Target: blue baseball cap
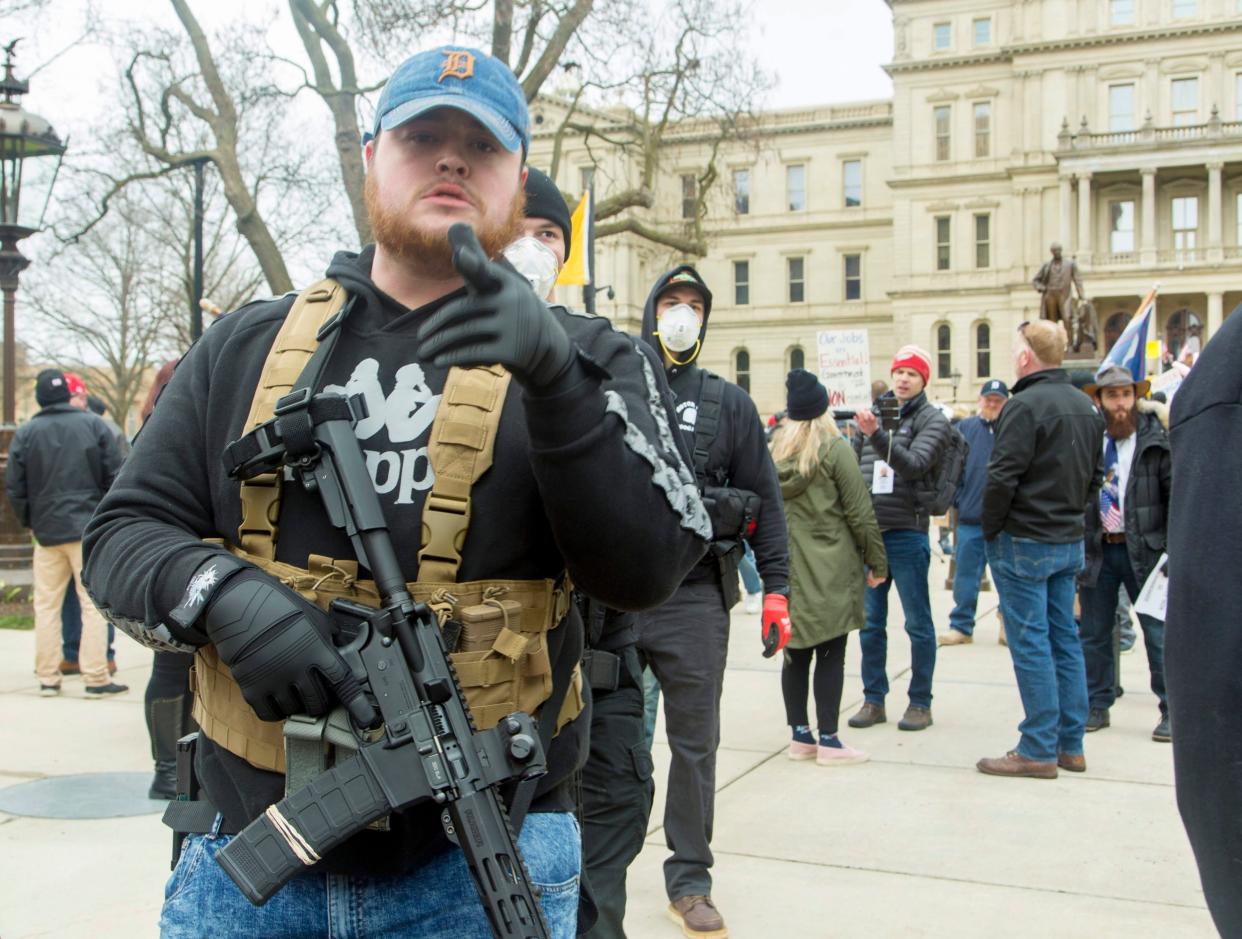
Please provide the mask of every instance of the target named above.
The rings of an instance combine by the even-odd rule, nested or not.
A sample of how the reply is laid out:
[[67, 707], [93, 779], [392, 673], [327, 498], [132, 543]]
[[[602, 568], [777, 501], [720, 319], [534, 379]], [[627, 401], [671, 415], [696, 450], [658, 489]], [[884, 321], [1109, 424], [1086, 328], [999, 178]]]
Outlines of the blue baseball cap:
[[388, 131], [433, 109], [447, 107], [463, 111], [478, 120], [510, 152], [529, 150], [530, 136], [529, 115], [525, 96], [513, 72], [502, 62], [476, 49], [456, 46], [444, 46], [412, 56], [401, 64], [386, 83], [380, 95], [371, 137], [383, 130]]
[[992, 379], [985, 382], [980, 392], [980, 397], [992, 394], [999, 395], [1005, 398], [1010, 397], [1010, 392], [1005, 383], [997, 379]]

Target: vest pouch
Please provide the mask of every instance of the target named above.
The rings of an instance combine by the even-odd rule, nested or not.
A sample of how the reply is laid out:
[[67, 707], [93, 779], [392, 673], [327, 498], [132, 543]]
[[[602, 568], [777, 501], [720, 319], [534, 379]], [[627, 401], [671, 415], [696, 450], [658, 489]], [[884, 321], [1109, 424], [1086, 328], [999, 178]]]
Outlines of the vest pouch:
[[[493, 580], [458, 583], [410, 583], [406, 585], [415, 601], [465, 617], [458, 651], [450, 655], [478, 730], [490, 729], [511, 712], [520, 710], [537, 717], [540, 706], [551, 694], [552, 680], [546, 633], [564, 619], [569, 609], [571, 587], [567, 580]], [[195, 697], [194, 714], [206, 737], [260, 769], [285, 773], [283, 722], [261, 722], [247, 704], [230, 672], [210, 645], [197, 650], [194, 669]], [[345, 598], [366, 606], [378, 607], [379, 597], [373, 581], [358, 579], [358, 562], [311, 555], [306, 569], [252, 555], [231, 545], [230, 552], [258, 567], [325, 610], [334, 599]], [[582, 711], [581, 674], [576, 667], [557, 723], [558, 729]]]

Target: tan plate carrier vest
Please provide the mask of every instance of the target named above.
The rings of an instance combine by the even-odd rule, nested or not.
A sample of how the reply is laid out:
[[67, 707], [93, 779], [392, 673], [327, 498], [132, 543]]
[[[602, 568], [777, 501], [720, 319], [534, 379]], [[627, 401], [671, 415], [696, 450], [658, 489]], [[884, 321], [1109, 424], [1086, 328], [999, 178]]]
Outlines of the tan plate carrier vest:
[[[568, 613], [571, 587], [566, 575], [556, 580], [492, 580], [457, 583], [461, 552], [471, 518], [471, 487], [492, 464], [496, 434], [510, 376], [501, 366], [450, 369], [432, 427], [428, 450], [435, 480], [424, 504], [418, 581], [406, 585], [415, 601], [429, 604], [442, 625], [451, 617], [463, 624], [457, 651], [450, 654], [478, 730], [486, 730], [517, 709], [534, 715], [553, 690], [546, 633]], [[306, 570], [275, 560], [282, 474], [264, 474], [241, 484], [242, 519], [238, 532], [239, 547], [228, 545], [230, 552], [267, 572], [325, 610], [333, 599], [344, 598], [377, 608], [380, 599], [373, 581], [358, 579], [358, 562], [310, 554]], [[190, 680], [195, 697], [193, 714], [207, 738], [261, 769], [285, 773], [284, 722], [262, 722], [246, 702], [236, 681], [211, 645], [198, 649]], [[341, 310], [348, 296], [342, 285], [326, 278], [300, 293], [275, 339], [254, 394], [245, 433], [272, 417], [277, 400], [290, 392], [317, 346], [319, 329]], [[581, 673], [576, 664], [557, 723], [557, 730], [583, 710]]]

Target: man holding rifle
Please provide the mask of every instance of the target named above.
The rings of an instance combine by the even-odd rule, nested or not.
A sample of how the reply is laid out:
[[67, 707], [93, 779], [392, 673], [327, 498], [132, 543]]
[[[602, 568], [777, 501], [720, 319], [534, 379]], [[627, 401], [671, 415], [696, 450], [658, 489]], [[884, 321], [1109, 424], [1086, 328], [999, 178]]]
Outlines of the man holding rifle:
[[582, 699], [577, 671], [583, 629], [568, 595], [571, 583], [621, 610], [663, 602], [702, 553], [711, 529], [673, 430], [666, 386], [631, 341], [602, 320], [547, 306], [498, 255], [520, 229], [529, 121], [520, 86], [506, 66], [476, 50], [447, 47], [415, 55], [397, 69], [382, 93], [365, 155], [367, 204], [376, 244], [336, 255], [324, 280], [302, 294], [249, 305], [216, 325], [183, 360], [86, 535], [86, 581], [95, 600], [118, 626], [148, 646], [195, 652], [195, 714], [203, 731], [194, 762], [203, 798], [215, 808], [215, 819], [185, 840], [160, 921], [164, 936], [307, 936], [344, 928], [357, 935], [487, 936], [492, 933], [461, 854], [447, 842], [437, 809], [413, 808], [349, 839], [295, 877], [263, 907], [253, 907], [214, 860], [236, 834], [281, 800], [289, 780], [305, 781], [302, 750], [283, 741], [280, 720], [345, 704], [356, 728], [375, 723], [375, 705], [338, 649], [337, 622], [323, 610], [334, 598], [376, 607], [380, 593], [346, 535], [331, 524], [319, 497], [273, 471], [237, 485], [218, 456], [246, 432], [287, 411], [291, 391], [335, 391], [349, 398], [356, 437], [411, 595], [434, 611], [475, 723], [484, 732], [518, 710], [541, 717], [540, 733], [559, 727], [518, 841], [552, 936], [574, 935], [580, 853], [570, 780], [583, 755]]

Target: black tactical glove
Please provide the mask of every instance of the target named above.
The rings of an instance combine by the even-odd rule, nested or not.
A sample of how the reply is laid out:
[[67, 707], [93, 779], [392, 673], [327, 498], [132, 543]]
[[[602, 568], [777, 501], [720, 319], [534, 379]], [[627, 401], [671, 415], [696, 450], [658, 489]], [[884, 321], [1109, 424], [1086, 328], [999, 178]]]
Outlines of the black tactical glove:
[[453, 248], [453, 264], [466, 282], [467, 296], [449, 302], [431, 316], [418, 330], [419, 354], [440, 366], [502, 364], [528, 389], [548, 389], [570, 369], [574, 361], [574, 351], [567, 334], [543, 300], [534, 293], [527, 278], [487, 259], [471, 226], [459, 222], [449, 229], [448, 236]]
[[257, 569], [245, 565], [226, 577], [206, 603], [200, 622], [222, 660], [228, 665], [244, 696], [259, 718], [271, 721], [302, 713], [317, 716], [327, 713], [339, 698], [359, 725], [372, 726], [376, 721], [375, 711], [333, 643], [333, 625], [331, 616]]

